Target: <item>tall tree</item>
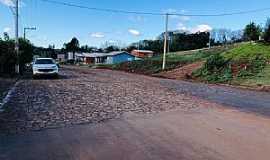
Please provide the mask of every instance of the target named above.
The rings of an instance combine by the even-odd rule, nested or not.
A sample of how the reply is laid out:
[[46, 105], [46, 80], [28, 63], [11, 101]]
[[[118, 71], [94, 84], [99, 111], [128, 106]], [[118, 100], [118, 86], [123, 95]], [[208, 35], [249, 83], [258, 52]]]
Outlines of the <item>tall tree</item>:
[[73, 39], [68, 43], [64, 44], [64, 47], [67, 52], [73, 52], [73, 59], [75, 59], [75, 52], [80, 50], [80, 46], [79, 41], [78, 39], [74, 37], [75, 38], [71, 38]]
[[80, 48], [79, 40], [78, 39], [74, 37], [71, 41], [65, 44], [64, 45], [65, 50], [71, 52], [75, 52], [79, 50]]
[[252, 22], [246, 26], [244, 30], [244, 36], [245, 40], [255, 41], [260, 39], [259, 38], [261, 34], [262, 30], [260, 26], [253, 22]]
[[266, 24], [264, 34], [264, 39], [266, 42], [270, 42], [270, 18], [268, 18]]

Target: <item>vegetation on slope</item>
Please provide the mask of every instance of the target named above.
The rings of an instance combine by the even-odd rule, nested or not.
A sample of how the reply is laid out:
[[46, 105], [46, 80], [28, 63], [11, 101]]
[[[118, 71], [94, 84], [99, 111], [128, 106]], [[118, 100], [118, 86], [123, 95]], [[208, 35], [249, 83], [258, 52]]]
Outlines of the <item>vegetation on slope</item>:
[[262, 83], [260, 85], [269, 84], [270, 78], [263, 74], [269, 70], [270, 52], [270, 45], [262, 43], [243, 43], [241, 45], [223, 53], [212, 56], [208, 58], [204, 66], [200, 69], [194, 72], [194, 76], [204, 81], [211, 83], [222, 83], [241, 84], [250, 85], [259, 85], [258, 83]]
[[[221, 53], [227, 50], [227, 47], [215, 47], [215, 48], [208, 50], [204, 49], [204, 50], [189, 51], [181, 52], [177, 52], [168, 54], [166, 58], [166, 70], [171, 70], [197, 61], [201, 61], [205, 60], [212, 55], [217, 53]], [[151, 75], [162, 71], [162, 63], [163, 59], [162, 55], [160, 55], [155, 57], [142, 60], [135, 61], [123, 63], [115, 65], [112, 66], [113, 69], [122, 70], [129, 72], [143, 74]]]

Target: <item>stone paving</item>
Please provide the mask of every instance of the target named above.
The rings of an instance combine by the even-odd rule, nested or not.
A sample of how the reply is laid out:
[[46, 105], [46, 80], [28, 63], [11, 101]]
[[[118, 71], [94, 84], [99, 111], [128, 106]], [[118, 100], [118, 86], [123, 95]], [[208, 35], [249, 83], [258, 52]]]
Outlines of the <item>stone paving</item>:
[[59, 79], [25, 79], [21, 81], [10, 101], [5, 107], [5, 111], [0, 114], [0, 134], [13, 134], [36, 130], [62, 127], [79, 124], [90, 123], [99, 123], [111, 119], [118, 118], [125, 113], [141, 113], [146, 114], [151, 113], [155, 113], [172, 110], [194, 111], [198, 112], [200, 108], [212, 106], [212, 104], [189, 96], [185, 96], [167, 88], [162, 86], [157, 78], [148, 77], [139, 75], [135, 75], [116, 71], [104, 70], [97, 70], [77, 68], [65, 68], [61, 70], [61, 75]]

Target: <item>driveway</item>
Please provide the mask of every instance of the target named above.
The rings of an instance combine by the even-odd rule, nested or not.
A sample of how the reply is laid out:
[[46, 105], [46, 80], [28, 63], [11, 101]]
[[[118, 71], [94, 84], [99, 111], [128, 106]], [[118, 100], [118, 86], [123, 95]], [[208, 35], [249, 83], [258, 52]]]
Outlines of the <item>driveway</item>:
[[[267, 101], [260, 101], [265, 98], [269, 98], [266, 93], [248, 92], [229, 88], [200, 85], [196, 86], [187, 82], [167, 80], [125, 73], [116, 71], [84, 69], [75, 67], [67, 67], [61, 70], [61, 75], [59, 79], [43, 79], [35, 80], [29, 79], [21, 80], [10, 100], [6, 106], [6, 111], [0, 114], [0, 159], [8, 160], [19, 159], [23, 160], [50, 159], [80, 160], [97, 159], [148, 159], [214, 159], [236, 159], [240, 160], [255, 159], [267, 159], [270, 155], [268, 150], [270, 146], [270, 119], [253, 113], [261, 113], [260, 108], [268, 113]], [[249, 113], [237, 111], [240, 107], [253, 112]], [[248, 103], [242, 98], [250, 98], [257, 103]], [[222, 97], [223, 90], [226, 90], [226, 98]], [[259, 108], [250, 110], [252, 104]], [[211, 97], [218, 97], [219, 94], [221, 98], [208, 98]]]

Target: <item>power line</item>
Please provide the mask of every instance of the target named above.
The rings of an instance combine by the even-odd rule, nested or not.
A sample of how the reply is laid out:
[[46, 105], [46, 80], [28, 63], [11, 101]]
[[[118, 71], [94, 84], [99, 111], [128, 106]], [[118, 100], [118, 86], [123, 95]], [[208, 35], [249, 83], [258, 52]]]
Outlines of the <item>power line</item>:
[[191, 15], [187, 14], [169, 14], [172, 15], [179, 15], [193, 17], [218, 17], [227, 16], [240, 15], [254, 13], [262, 12], [266, 11], [270, 11], [270, 8], [262, 8], [260, 9], [250, 10], [244, 11], [234, 12], [228, 13], [212, 14], [189, 14]]
[[262, 12], [266, 11], [270, 11], [270, 7], [268, 8], [262, 8], [258, 9], [250, 10], [235, 12], [226, 13], [212, 14], [190, 14], [172, 13], [168, 13], [150, 12], [141, 12], [137, 11], [119, 10], [115, 9], [99, 8], [86, 6], [73, 3], [62, 2], [54, 0], [39, 0], [41, 1], [53, 4], [61, 5], [66, 6], [79, 8], [83, 9], [99, 11], [104, 12], [116, 13], [131, 14], [148, 15], [163, 16], [168, 14], [169, 15], [180, 16], [199, 17], [218, 17], [227, 16], [240, 15], [254, 13]]
[[66, 6], [79, 8], [84, 9], [100, 11], [113, 13], [117, 13], [132, 14], [149, 15], [165, 15], [162, 13], [146, 12], [140, 12], [132, 11], [120, 10], [112, 9], [98, 8], [85, 6], [76, 4], [63, 2], [52, 0], [41, 0], [41, 1], [55, 4], [62, 5]]

